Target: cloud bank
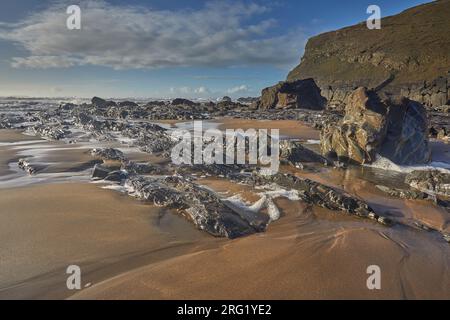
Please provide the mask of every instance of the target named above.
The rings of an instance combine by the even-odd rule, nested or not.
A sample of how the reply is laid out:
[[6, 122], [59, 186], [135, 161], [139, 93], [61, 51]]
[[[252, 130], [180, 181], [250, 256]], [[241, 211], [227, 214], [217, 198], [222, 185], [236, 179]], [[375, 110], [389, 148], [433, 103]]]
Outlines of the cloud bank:
[[262, 18], [269, 8], [253, 3], [238, 3], [210, 2], [197, 10], [170, 11], [156, 10], [135, 6], [123, 6], [111, 5], [106, 2], [89, 0], [81, 3], [81, 30], [68, 30], [66, 26], [66, 9], [69, 4], [59, 2], [43, 11], [35, 13], [23, 20], [13, 24], [0, 24], [0, 38], [12, 42], [26, 50], [27, 56], [11, 57], [11, 64], [17, 68], [64, 68], [76, 66], [90, 65], [110, 67], [116, 69], [144, 69], [187, 66], [200, 67], [221, 67], [267, 65], [284, 67], [294, 64], [299, 58], [304, 46], [305, 38], [298, 30], [277, 35], [270, 34], [277, 21]]

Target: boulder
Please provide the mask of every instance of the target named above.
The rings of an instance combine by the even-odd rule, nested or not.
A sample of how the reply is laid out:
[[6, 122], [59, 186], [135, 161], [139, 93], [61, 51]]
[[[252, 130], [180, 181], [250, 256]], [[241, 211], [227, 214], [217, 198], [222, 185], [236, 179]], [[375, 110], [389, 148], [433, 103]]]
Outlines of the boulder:
[[196, 103], [192, 101], [187, 99], [177, 98], [173, 100], [172, 100], [171, 104], [175, 106], [179, 105], [190, 106], [195, 106], [196, 104]]
[[280, 160], [289, 164], [293, 166], [302, 166], [302, 163], [316, 163], [327, 164], [327, 159], [318, 154], [311, 150], [304, 147], [300, 142], [296, 141], [285, 140], [280, 142]]
[[35, 174], [36, 172], [36, 168], [32, 166], [29, 162], [24, 159], [19, 159], [18, 163], [18, 167], [26, 172], [30, 175]]
[[344, 117], [340, 122], [326, 125], [321, 131], [321, 152], [328, 157], [336, 157], [340, 160], [359, 164], [370, 163], [379, 155], [387, 158], [395, 163], [402, 165], [420, 164], [429, 162], [431, 153], [428, 137], [428, 122], [425, 109], [421, 104], [404, 98], [394, 101], [382, 101], [374, 91], [363, 88], [357, 88], [348, 98]]
[[120, 150], [112, 148], [103, 148], [105, 149], [99, 148], [95, 148], [90, 151], [90, 152], [92, 156], [101, 158], [103, 160], [125, 160], [125, 158], [124, 154]]
[[306, 80], [301, 80], [281, 82], [274, 86], [262, 90], [261, 98], [258, 104], [260, 109], [272, 109], [279, 108], [283, 109], [287, 108], [296, 109], [305, 109], [320, 110], [324, 109], [326, 99], [322, 96], [319, 88], [316, 84], [313, 79], [304, 79]]
[[450, 174], [436, 170], [431, 171], [414, 171], [407, 175], [405, 179], [405, 182], [410, 185], [410, 186], [423, 192], [435, 195], [435, 194], [447, 196], [450, 196]]
[[139, 106], [138, 104], [132, 101], [121, 101], [123, 102], [119, 102], [118, 105], [119, 107], [124, 108], [128, 107], [129, 108], [134, 108]]
[[117, 106], [117, 104], [113, 101], [108, 101], [98, 97], [93, 97], [91, 100], [92, 105], [98, 108], [104, 108], [113, 106]]

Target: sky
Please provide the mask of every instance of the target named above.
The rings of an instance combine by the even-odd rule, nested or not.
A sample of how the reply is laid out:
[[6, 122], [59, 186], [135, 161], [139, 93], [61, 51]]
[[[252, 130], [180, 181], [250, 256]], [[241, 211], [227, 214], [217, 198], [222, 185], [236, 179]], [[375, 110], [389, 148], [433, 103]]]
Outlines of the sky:
[[[370, 16], [366, 11], [368, 6], [374, 4], [381, 8], [382, 17], [398, 13], [406, 9], [430, 1], [410, 0], [281, 0], [274, 1], [258, 0], [220, 0], [216, 1], [172, 0], [85, 0], [81, 1], [69, 0], [1, 0], [0, 5], [0, 96], [57, 97], [84, 97], [101, 96], [107, 98], [173, 98], [177, 97], [206, 99], [226, 96], [236, 97], [259, 96], [261, 89], [285, 79], [289, 71], [299, 63], [307, 40], [311, 36], [364, 21]], [[66, 23], [69, 16], [66, 11], [69, 5], [78, 5], [81, 9], [81, 30], [68, 30]]]

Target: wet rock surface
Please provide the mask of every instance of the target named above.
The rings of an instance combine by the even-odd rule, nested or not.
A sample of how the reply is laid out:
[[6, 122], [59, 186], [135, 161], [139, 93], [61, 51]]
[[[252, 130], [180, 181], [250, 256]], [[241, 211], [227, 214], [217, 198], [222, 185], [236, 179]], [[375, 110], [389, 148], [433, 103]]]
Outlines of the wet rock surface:
[[270, 176], [266, 176], [254, 174], [244, 180], [245, 183], [255, 185], [265, 185], [273, 183], [286, 189], [291, 190], [297, 190], [301, 199], [307, 203], [333, 210], [346, 212], [359, 217], [371, 219], [386, 225], [391, 225], [392, 221], [388, 218], [377, 215], [369, 205], [360, 199], [344, 192], [324, 185], [320, 183], [307, 179], [302, 178], [289, 174], [280, 173]]
[[446, 196], [450, 196], [450, 174], [436, 170], [430, 171], [414, 171], [407, 175], [404, 181], [411, 186], [411, 187], [427, 193], [442, 195]]
[[32, 175], [36, 173], [36, 168], [30, 164], [27, 160], [23, 159], [19, 159], [18, 163], [18, 167], [26, 172], [30, 175]]
[[278, 108], [282, 109], [287, 108], [320, 110], [324, 109], [326, 101], [321, 95], [319, 89], [313, 79], [281, 82], [275, 86], [267, 88], [262, 91], [261, 98], [257, 105], [258, 108], [265, 109], [273, 109]]
[[92, 156], [101, 158], [103, 160], [122, 160], [126, 159], [122, 151], [112, 148], [95, 148], [90, 151], [90, 152]]
[[300, 142], [296, 141], [286, 140], [288, 141], [280, 141], [280, 160], [295, 167], [302, 167], [304, 163], [319, 163], [327, 165], [329, 161], [326, 158], [303, 146]]
[[200, 229], [219, 237], [226, 237], [231, 239], [255, 233], [264, 231], [267, 223], [268, 219], [263, 219], [260, 221], [253, 219], [248, 222], [248, 216], [244, 216], [226, 206], [216, 193], [195, 184], [185, 179], [175, 176], [162, 178], [154, 178], [134, 177], [127, 180], [126, 185], [138, 198], [152, 202], [156, 205], [163, 206], [176, 209], [180, 211]]
[[425, 109], [418, 103], [405, 98], [398, 101], [381, 101], [375, 92], [363, 88], [359, 88], [353, 92], [345, 109], [345, 115], [340, 123], [327, 125], [321, 132], [321, 145], [322, 153], [330, 157], [336, 157], [340, 160], [354, 162], [359, 164], [370, 163], [375, 160], [377, 154], [381, 155], [395, 163], [404, 165], [428, 163], [431, 155], [428, 137], [427, 117]]

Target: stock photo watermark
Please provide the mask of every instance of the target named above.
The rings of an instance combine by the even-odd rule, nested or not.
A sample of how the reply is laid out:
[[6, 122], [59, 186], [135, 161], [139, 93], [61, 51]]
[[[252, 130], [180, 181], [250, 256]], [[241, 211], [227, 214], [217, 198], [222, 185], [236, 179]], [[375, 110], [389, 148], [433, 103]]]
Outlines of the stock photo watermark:
[[69, 265], [66, 270], [66, 274], [70, 275], [67, 278], [66, 282], [66, 286], [68, 290], [80, 290], [87, 287], [91, 286], [91, 283], [88, 283], [83, 286], [82, 285], [81, 268], [77, 265]]
[[366, 285], [369, 290], [381, 290], [381, 269], [379, 266], [375, 265], [371, 265], [367, 267], [366, 273], [370, 275], [367, 280]]
[[371, 14], [368, 18], [366, 22], [366, 25], [369, 30], [377, 30], [381, 29], [381, 8], [377, 5], [369, 5], [367, 9], [367, 14]]
[[272, 175], [278, 172], [280, 163], [279, 156], [279, 129], [248, 129], [244, 131], [243, 129], [228, 129], [224, 132], [217, 129], [209, 129], [203, 132], [203, 126], [202, 121], [194, 121], [193, 128], [194, 126], [193, 134], [188, 130], [176, 130], [172, 132], [172, 137], [180, 142], [172, 149], [171, 156], [172, 162], [177, 165], [183, 164], [190, 165], [204, 164], [208, 165], [215, 164], [224, 164], [253, 165], [270, 166], [262, 168], [261, 173], [267, 175]]
[[66, 25], [69, 30], [81, 30], [81, 8], [77, 5], [72, 5], [68, 7], [67, 8], [66, 13], [69, 15], [66, 21]]

